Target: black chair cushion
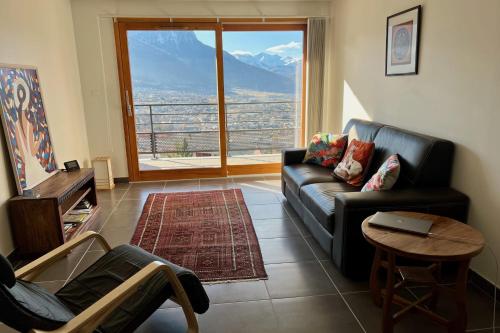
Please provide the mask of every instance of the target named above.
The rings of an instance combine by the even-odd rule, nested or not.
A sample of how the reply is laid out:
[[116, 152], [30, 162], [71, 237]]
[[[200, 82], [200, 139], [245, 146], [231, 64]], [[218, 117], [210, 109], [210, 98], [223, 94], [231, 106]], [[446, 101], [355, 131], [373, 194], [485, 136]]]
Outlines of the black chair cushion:
[[[184, 287], [195, 312], [203, 313], [208, 309], [209, 300], [201, 283], [194, 273], [147, 252], [138, 247], [129, 245], [121, 245], [108, 252], [90, 267], [79, 275], [55, 294], [70, 310], [77, 314], [81, 312], [133, 275], [153, 261], [160, 261], [169, 265], [175, 272]], [[160, 272], [148, 281], [133, 295], [108, 317], [103, 325], [99, 326], [99, 331], [105, 333], [118, 332], [122, 333], [132, 332], [172, 295], [173, 291], [165, 278], [164, 273]]]
[[19, 280], [10, 288], [0, 284], [0, 321], [17, 330], [23, 332], [27, 332], [33, 328], [43, 330], [53, 330], [59, 328], [74, 317], [72, 311], [67, 307], [55, 296], [43, 288], [33, 283]]
[[317, 165], [301, 163], [302, 164], [296, 164], [284, 166], [282, 170], [282, 175], [288, 187], [299, 197], [300, 187], [310, 184], [315, 183], [333, 182], [337, 181], [332, 175], [332, 169], [327, 168]]
[[304, 205], [327, 231], [333, 235], [334, 231], [335, 215], [335, 197], [337, 193], [346, 192], [359, 192], [360, 188], [341, 182], [335, 183], [320, 183], [303, 186], [300, 191], [300, 197]]
[[16, 281], [15, 274], [13, 269], [8, 259], [1, 255], [0, 256], [0, 284], [3, 284], [9, 288], [13, 287], [15, 285]]

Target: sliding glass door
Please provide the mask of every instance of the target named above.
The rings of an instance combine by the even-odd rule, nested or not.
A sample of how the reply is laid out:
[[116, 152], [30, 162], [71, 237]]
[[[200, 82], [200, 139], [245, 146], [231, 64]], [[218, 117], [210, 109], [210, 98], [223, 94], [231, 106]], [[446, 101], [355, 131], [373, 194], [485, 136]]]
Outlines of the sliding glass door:
[[194, 23], [120, 19], [115, 26], [129, 171], [131, 180], [146, 180], [224, 176], [232, 174], [279, 172], [280, 149], [302, 145], [303, 90], [305, 54], [304, 50], [305, 24], [257, 24], [249, 25], [202, 22]]
[[282, 25], [257, 25], [226, 25], [223, 30], [225, 101], [227, 148], [227, 161], [229, 169], [236, 171], [253, 172], [264, 169], [274, 172], [279, 171], [282, 149], [302, 146], [302, 95], [304, 52], [304, 33], [303, 26]]

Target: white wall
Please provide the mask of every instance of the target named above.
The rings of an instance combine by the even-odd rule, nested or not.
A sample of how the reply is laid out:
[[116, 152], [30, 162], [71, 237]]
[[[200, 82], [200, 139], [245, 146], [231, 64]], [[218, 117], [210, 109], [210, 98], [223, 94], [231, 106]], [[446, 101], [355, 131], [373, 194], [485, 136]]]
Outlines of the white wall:
[[[353, 116], [366, 118], [452, 140], [457, 146], [452, 183], [453, 187], [468, 194], [472, 200], [469, 223], [483, 232], [494, 253], [500, 259], [500, 153], [497, 136], [500, 123], [500, 67], [499, 63], [500, 45], [500, 0], [473, 1], [469, 0], [383, 0], [335, 0], [332, 7], [334, 51], [329, 58], [334, 70], [329, 79], [332, 89], [329, 101], [331, 126], [339, 130], [345, 122]], [[419, 4], [423, 4], [419, 74], [415, 76], [385, 77], [384, 72], [385, 50], [385, 28], [387, 16]], [[492, 282], [496, 276], [493, 256], [486, 250], [471, 263], [474, 269]]]
[[[56, 159], [60, 168], [64, 161], [76, 159], [83, 165], [88, 164], [89, 155], [78, 66], [70, 4], [68, 0], [53, 0], [49, 1], [29, 0], [0, 0], [0, 63], [33, 65], [38, 68], [44, 102], [51, 136], [54, 146]], [[6, 209], [6, 201], [16, 193], [8, 153], [6, 149], [4, 135], [2, 131], [0, 141], [2, 146], [0, 161], [0, 253], [8, 254], [14, 249]]]
[[251, 17], [272, 16], [276, 17], [317, 16], [329, 15], [330, 7], [330, 1], [173, 1], [165, 0], [161, 1], [151, 0], [136, 1], [130, 0], [72, 0], [72, 8], [86, 115], [87, 129], [89, 136], [89, 143], [91, 156], [108, 155], [112, 157], [113, 174], [117, 177], [128, 177], [120, 98], [112, 17]]

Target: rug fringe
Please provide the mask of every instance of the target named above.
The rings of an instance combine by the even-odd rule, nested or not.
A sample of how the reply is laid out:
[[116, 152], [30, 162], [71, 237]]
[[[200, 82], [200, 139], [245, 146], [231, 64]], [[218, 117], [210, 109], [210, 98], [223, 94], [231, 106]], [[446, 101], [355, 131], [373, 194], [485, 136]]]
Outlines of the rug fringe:
[[207, 285], [221, 284], [228, 283], [247, 282], [257, 281], [264, 280], [268, 280], [268, 277], [263, 277], [265, 278], [257, 278], [239, 279], [226, 280], [212, 281], [202, 281], [202, 284]]

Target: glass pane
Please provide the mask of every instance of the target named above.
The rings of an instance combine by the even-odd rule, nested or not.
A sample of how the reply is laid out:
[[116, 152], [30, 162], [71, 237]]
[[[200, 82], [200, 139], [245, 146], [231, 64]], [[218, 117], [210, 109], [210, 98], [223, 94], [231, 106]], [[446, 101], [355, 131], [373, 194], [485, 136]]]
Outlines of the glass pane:
[[301, 120], [303, 31], [279, 31], [223, 32], [225, 100], [226, 114], [227, 152], [229, 165], [275, 163], [281, 162], [281, 149], [300, 146]]
[[219, 134], [217, 96], [215, 31], [173, 31], [162, 30], [160, 31], [127, 31], [131, 77], [132, 81], [139, 163], [140, 170], [177, 169], [211, 167], [220, 167]]

